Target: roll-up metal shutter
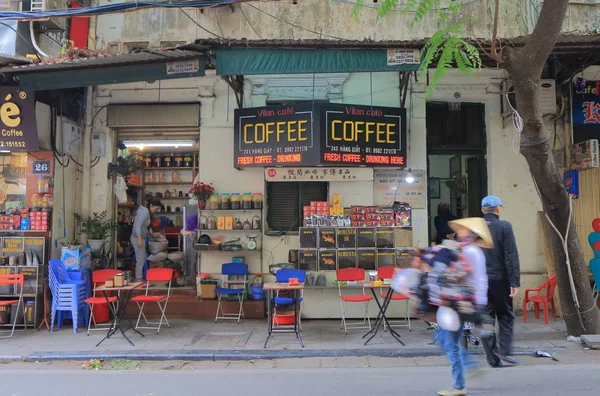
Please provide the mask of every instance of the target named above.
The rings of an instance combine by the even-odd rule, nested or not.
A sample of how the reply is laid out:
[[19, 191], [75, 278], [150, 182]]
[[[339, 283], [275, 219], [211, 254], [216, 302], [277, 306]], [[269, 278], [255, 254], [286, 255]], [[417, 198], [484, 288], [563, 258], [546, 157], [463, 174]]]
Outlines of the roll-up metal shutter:
[[119, 140], [198, 140], [200, 124], [200, 104], [124, 104], [122, 105], [112, 105], [108, 107], [107, 126], [117, 130]]

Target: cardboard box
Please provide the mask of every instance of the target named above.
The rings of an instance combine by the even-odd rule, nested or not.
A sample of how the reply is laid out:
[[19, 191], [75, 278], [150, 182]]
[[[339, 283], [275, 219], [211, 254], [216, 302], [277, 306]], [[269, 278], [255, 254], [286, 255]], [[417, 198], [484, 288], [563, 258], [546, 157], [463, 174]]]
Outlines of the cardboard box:
[[204, 284], [200, 284], [200, 290], [201, 298], [204, 299], [215, 299], [216, 297], [215, 290], [217, 285], [213, 283], [208, 283]]
[[220, 230], [224, 230], [225, 228], [225, 217], [221, 216], [220, 215], [217, 219], [217, 229]]
[[338, 193], [332, 195], [332, 206], [337, 208], [341, 206], [341, 195]]
[[229, 216], [225, 217], [225, 229], [228, 230], [232, 230], [233, 228], [233, 218], [232, 216]]
[[337, 249], [325, 249], [319, 251], [319, 260], [318, 271], [333, 271], [337, 269]]

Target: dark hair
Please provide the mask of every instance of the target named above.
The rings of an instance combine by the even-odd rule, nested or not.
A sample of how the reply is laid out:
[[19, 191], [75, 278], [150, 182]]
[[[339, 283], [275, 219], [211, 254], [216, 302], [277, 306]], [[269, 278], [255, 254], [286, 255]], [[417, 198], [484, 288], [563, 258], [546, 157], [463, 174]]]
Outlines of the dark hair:
[[162, 205], [161, 201], [157, 199], [152, 199], [148, 201], [148, 208], [150, 208], [150, 206], [154, 206], [161, 207]]
[[438, 215], [440, 214], [449, 213], [450, 211], [449, 205], [446, 203], [443, 202], [439, 204], [437, 210]]

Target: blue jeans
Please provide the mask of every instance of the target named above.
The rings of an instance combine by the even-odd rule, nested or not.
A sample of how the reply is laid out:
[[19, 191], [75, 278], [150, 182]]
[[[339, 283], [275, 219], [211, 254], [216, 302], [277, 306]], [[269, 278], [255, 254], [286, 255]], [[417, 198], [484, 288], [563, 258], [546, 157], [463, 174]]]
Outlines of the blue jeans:
[[463, 332], [462, 325], [460, 330], [456, 331], [441, 330], [440, 338], [443, 343], [443, 347], [450, 363], [453, 382], [452, 387], [458, 390], [466, 388], [465, 375], [465, 370], [462, 350], [460, 343]]
[[[462, 357], [463, 361], [463, 365], [467, 370], [479, 367], [480, 364], [467, 349], [461, 348]], [[433, 339], [436, 345], [438, 345], [441, 349], [445, 351], [443, 334], [441, 329], [436, 329], [434, 333]]]

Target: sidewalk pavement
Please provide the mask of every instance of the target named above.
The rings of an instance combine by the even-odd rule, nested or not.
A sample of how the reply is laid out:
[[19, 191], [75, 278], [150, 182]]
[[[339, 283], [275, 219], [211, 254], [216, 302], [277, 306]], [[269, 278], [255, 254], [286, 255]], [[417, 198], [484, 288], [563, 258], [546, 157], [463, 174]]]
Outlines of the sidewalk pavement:
[[[105, 331], [96, 331], [87, 336], [83, 328], [75, 335], [69, 325], [51, 332], [42, 330], [16, 333], [14, 337], [0, 342], [0, 361], [36, 361], [104, 359], [165, 360], [242, 360], [314, 357], [374, 356], [379, 357], [415, 357], [438, 356], [443, 354], [436, 346], [430, 345], [432, 334], [424, 322], [417, 320], [412, 321], [412, 332], [405, 328], [397, 328], [406, 346], [401, 345], [382, 329], [366, 347], [362, 336], [366, 330], [351, 330], [346, 336], [340, 328], [338, 320], [303, 320], [302, 337], [306, 348], [300, 346], [293, 334], [275, 334], [265, 350], [263, 346], [266, 335], [266, 320], [242, 320], [239, 324], [233, 321], [215, 322], [207, 320], [194, 320], [172, 319], [171, 328], [163, 327], [159, 335], [149, 329], [143, 331], [145, 338], [131, 332], [127, 333], [136, 346], [131, 346], [118, 334], [104, 341], [100, 347], [95, 346], [105, 335]], [[560, 359], [560, 353], [571, 353], [584, 350], [579, 343], [567, 341], [565, 325], [561, 320], [551, 321], [549, 325], [544, 325], [543, 321], [533, 319], [525, 325], [521, 317], [516, 317], [514, 351], [516, 355], [530, 354], [537, 350], [543, 350], [554, 354]], [[481, 347], [468, 346], [477, 353], [483, 353]]]

